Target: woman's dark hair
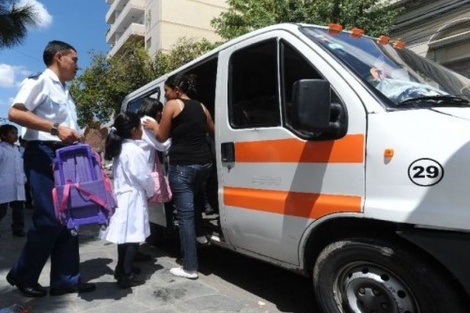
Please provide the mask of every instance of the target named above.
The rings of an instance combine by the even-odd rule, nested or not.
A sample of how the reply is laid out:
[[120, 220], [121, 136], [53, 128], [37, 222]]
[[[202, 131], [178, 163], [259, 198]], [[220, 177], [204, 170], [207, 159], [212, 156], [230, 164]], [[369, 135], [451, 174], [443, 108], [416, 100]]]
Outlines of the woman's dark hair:
[[76, 52], [75, 48], [69, 44], [61, 41], [55, 40], [53, 40], [48, 43], [43, 53], [43, 60], [46, 66], [47, 66], [51, 65], [54, 57], [56, 53], [60, 52], [65, 53], [70, 49], [75, 51]]
[[119, 113], [114, 120], [114, 124], [106, 138], [105, 145], [105, 153], [104, 158], [107, 160], [111, 160], [120, 154], [122, 149], [122, 143], [124, 139], [128, 139], [132, 138], [132, 134], [131, 130], [136, 127], [140, 127], [141, 122], [137, 114], [133, 112], [128, 111], [123, 113]]
[[192, 99], [196, 98], [197, 94], [196, 83], [195, 75], [190, 75], [189, 77], [180, 73], [179, 73], [169, 77], [165, 82], [166, 83], [164, 84], [173, 89], [177, 87], [190, 98]]
[[143, 103], [140, 107], [137, 112], [137, 114], [140, 118], [144, 116], [149, 116], [153, 118], [155, 118], [157, 114], [163, 110], [163, 105], [158, 99], [147, 97], [148, 98], [144, 98]]
[[4, 139], [10, 131], [14, 130], [18, 131], [17, 127], [13, 125], [9, 124], [5, 124], [0, 126], [0, 138]]

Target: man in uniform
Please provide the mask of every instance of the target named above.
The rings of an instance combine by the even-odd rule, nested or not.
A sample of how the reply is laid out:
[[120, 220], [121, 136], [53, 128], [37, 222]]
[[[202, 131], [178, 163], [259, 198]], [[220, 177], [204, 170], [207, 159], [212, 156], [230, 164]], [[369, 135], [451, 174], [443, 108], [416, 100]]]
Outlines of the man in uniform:
[[50, 281], [50, 296], [56, 296], [71, 293], [79, 293], [92, 291], [96, 288], [94, 284], [81, 282], [79, 270], [79, 247], [78, 236], [74, 236], [56, 219], [53, 205], [52, 192], [54, 182], [51, 164], [55, 155], [55, 150], [66, 145], [79, 141], [79, 127], [77, 123], [76, 107], [65, 84], [74, 78], [78, 69], [77, 63], [78, 59], [76, 50], [69, 44], [59, 41], [50, 41], [44, 50], [43, 59], [47, 68], [41, 74], [27, 78], [21, 85], [18, 93], [9, 111], [9, 120], [24, 127], [23, 137], [27, 144], [24, 155], [25, 171], [31, 186], [33, 199], [35, 206], [32, 225], [27, 234], [27, 240], [17, 261], [6, 277], [7, 281], [17, 287], [26, 297], [44, 297], [48, 291], [37, 282], [45, 264], [50, 257], [51, 264]]

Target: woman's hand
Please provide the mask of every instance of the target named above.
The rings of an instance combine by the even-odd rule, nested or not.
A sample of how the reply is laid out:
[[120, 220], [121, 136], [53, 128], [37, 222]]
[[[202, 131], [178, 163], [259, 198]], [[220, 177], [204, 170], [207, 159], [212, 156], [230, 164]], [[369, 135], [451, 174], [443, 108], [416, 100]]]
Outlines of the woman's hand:
[[159, 123], [154, 120], [144, 120], [142, 124], [145, 129], [151, 129], [156, 135], [157, 131], [158, 133]]

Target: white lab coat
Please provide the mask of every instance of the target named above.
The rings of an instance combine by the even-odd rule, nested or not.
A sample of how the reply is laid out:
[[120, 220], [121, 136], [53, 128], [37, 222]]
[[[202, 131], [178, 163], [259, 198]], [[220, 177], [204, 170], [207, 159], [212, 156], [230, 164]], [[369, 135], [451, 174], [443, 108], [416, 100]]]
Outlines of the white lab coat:
[[14, 201], [25, 201], [25, 187], [26, 179], [23, 162], [22, 154], [16, 145], [12, 145], [6, 142], [0, 142], [0, 203], [8, 203]]
[[153, 195], [154, 191], [154, 182], [151, 176], [147, 163], [146, 155], [135, 140], [123, 140], [122, 149], [120, 155], [115, 158], [113, 162], [113, 185], [118, 207], [116, 209], [115, 213], [111, 218], [109, 228], [101, 234], [101, 238], [117, 244], [126, 243], [137, 243], [144, 242], [146, 238], [150, 235], [150, 230], [147, 199]]
[[[157, 140], [153, 131], [154, 130], [143, 128], [143, 133], [142, 140], [138, 141], [139, 146], [143, 149], [147, 156], [148, 163], [147, 163], [150, 169], [153, 170], [155, 162], [156, 150], [163, 152], [168, 151], [171, 145], [171, 138], [167, 139], [166, 141], [162, 143]], [[156, 120], [148, 116], [141, 117], [141, 122], [148, 120], [154, 121]]]

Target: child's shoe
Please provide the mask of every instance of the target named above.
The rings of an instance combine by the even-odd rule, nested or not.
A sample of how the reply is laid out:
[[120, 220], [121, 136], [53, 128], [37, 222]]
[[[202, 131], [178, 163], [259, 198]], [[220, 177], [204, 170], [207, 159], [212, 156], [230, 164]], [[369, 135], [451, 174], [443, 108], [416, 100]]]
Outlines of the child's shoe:
[[117, 285], [120, 287], [118, 288], [124, 289], [133, 287], [141, 285], [145, 284], [144, 283], [144, 281], [139, 279], [136, 275], [133, 274], [129, 276], [121, 276], [120, 280], [118, 280]]
[[[114, 278], [118, 281], [120, 281], [123, 276], [125, 276], [124, 272], [116, 267], [114, 273]], [[137, 275], [141, 273], [141, 269], [139, 267], [133, 266], [132, 269], [132, 273]]]

